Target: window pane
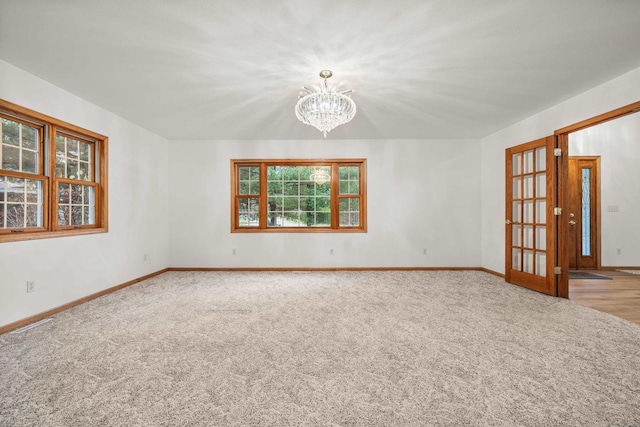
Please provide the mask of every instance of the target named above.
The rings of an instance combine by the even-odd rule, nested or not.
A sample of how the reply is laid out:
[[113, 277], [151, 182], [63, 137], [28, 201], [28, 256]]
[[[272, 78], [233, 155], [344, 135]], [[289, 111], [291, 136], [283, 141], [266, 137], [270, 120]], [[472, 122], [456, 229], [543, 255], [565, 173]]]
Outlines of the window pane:
[[313, 171], [311, 167], [308, 167], [304, 166], [302, 167], [298, 167], [299, 173], [299, 180], [302, 181], [311, 181], [311, 175]]
[[87, 181], [91, 181], [90, 171], [90, 167], [89, 163], [81, 161], [79, 162], [78, 163], [78, 178], [76, 179]]
[[330, 212], [324, 211], [326, 212], [316, 212], [316, 225], [319, 226], [327, 227], [331, 225], [331, 223]]
[[512, 269], [520, 271], [522, 271], [522, 250], [518, 248], [513, 248], [512, 251]]
[[83, 193], [83, 186], [73, 184], [75, 185], [71, 185], [71, 204], [76, 205], [81, 205], [82, 203], [84, 194]]
[[513, 168], [512, 171], [513, 175], [518, 175], [522, 174], [522, 155], [519, 153], [517, 153], [512, 155], [512, 164]]
[[70, 179], [78, 179], [78, 161], [73, 159], [68, 159], [67, 164], [67, 168], [66, 177]]
[[521, 247], [522, 245], [522, 226], [520, 225], [513, 225], [512, 228], [512, 245], [514, 246]]
[[284, 183], [284, 195], [292, 196], [297, 196], [299, 193], [299, 183], [297, 182], [288, 182]]
[[316, 200], [316, 206], [317, 210], [322, 211], [326, 211], [328, 212], [330, 208], [330, 198], [328, 197], [317, 197]]
[[536, 249], [543, 250], [547, 249], [546, 248], [546, 226], [537, 226], [535, 230], [536, 236]]
[[359, 202], [360, 204], [359, 198], [341, 198], [339, 203], [340, 217], [340, 226], [360, 226], [359, 215]]
[[541, 276], [546, 276], [546, 253], [542, 252], [536, 252], [536, 261], [535, 259], [536, 265], [536, 269], [535, 274]]
[[42, 196], [41, 185], [42, 185], [41, 181], [35, 180], [25, 180], [25, 186], [26, 202], [32, 204], [30, 203], [41, 204], [42, 202]]
[[299, 167], [297, 166], [286, 166], [282, 167], [282, 172], [283, 180], [286, 181], [299, 181], [299, 170], [298, 172]]
[[240, 185], [239, 192], [240, 195], [248, 195], [250, 186], [249, 181], [240, 181]]
[[20, 178], [10, 177], [6, 177], [6, 198], [7, 202], [16, 202], [21, 203], [25, 201], [25, 180]]
[[59, 204], [69, 204], [70, 200], [71, 186], [70, 184], [59, 184], [59, 193], [58, 191]]
[[330, 196], [330, 189], [331, 187], [329, 182], [322, 184], [317, 184], [315, 187], [317, 196]]
[[532, 198], [533, 196], [533, 176], [529, 175], [524, 177], [524, 198]]
[[522, 182], [522, 178], [520, 177], [515, 177], [514, 179], [513, 177], [512, 192], [512, 198], [516, 199], [521, 198], [522, 198], [522, 187], [521, 189]]
[[522, 221], [522, 202], [518, 201], [513, 201], [512, 204], [513, 208], [512, 221], [515, 223], [521, 223]]
[[269, 182], [268, 185], [268, 194], [271, 195], [278, 195], [283, 194], [283, 184], [280, 182]]
[[259, 203], [258, 199], [254, 198], [238, 198], [238, 222], [239, 226], [246, 227], [255, 227], [259, 226]]
[[7, 221], [6, 228], [24, 228], [25, 226], [24, 210], [25, 206], [24, 204], [7, 204], [6, 209]]
[[359, 167], [355, 166], [345, 166], [343, 167], [339, 167], [339, 174], [340, 178], [339, 189], [340, 194], [359, 194]]
[[582, 207], [581, 211], [582, 215], [582, 256], [591, 256], [591, 247], [590, 243], [591, 235], [591, 227], [590, 196], [590, 176], [591, 168], [582, 168]]
[[77, 160], [79, 157], [79, 141], [75, 139], [69, 138], [67, 138], [67, 157], [71, 159]]
[[2, 169], [16, 171], [20, 171], [20, 148], [8, 145], [2, 145]]
[[533, 243], [534, 231], [533, 226], [531, 226], [525, 225], [523, 229], [523, 246], [526, 248], [532, 248], [534, 247]]
[[20, 146], [19, 131], [20, 123], [10, 120], [3, 118], [2, 121], [2, 143], [7, 145]]
[[268, 213], [268, 227], [305, 227], [330, 226], [330, 187], [331, 169], [327, 166], [312, 167], [308, 166], [267, 166]]
[[92, 145], [86, 142], [59, 134], [56, 134], [56, 177], [87, 181], [95, 181], [92, 175], [93, 165], [93, 160], [90, 155]]
[[523, 222], [528, 223], [533, 223], [534, 221], [533, 215], [534, 211], [534, 205], [533, 201], [529, 200], [525, 200], [523, 204]]
[[536, 171], [541, 171], [546, 170], [546, 147], [540, 147], [535, 150], [536, 152]]
[[56, 135], [56, 177], [66, 177], [66, 141], [65, 143], [66, 138], [60, 135]]
[[239, 170], [240, 180], [243, 181], [249, 181], [250, 173], [250, 167], [240, 167]]
[[298, 200], [300, 200], [299, 205], [301, 210], [310, 212], [311, 211], [315, 211], [315, 198], [313, 197], [303, 197]]
[[37, 153], [34, 151], [22, 150], [22, 167], [21, 171], [29, 173], [37, 173]]
[[251, 167], [250, 172], [250, 178], [252, 181], [256, 181], [259, 180], [260, 176], [260, 172], [259, 174], [260, 168], [258, 167]]
[[66, 159], [63, 158], [62, 160], [56, 162], [56, 176], [59, 177], [65, 177], [66, 169]]
[[541, 224], [545, 224], [546, 222], [546, 200], [537, 200], [536, 203], [536, 222]]
[[536, 176], [536, 197], [545, 197], [546, 195], [546, 173], [538, 173]]
[[59, 206], [59, 210], [58, 212], [59, 216], [59, 220], [58, 222], [60, 226], [65, 226], [70, 225], [70, 208], [67, 204], [63, 206]]
[[83, 221], [83, 207], [74, 205], [72, 206], [71, 207], [71, 224], [74, 225], [81, 225]]
[[89, 162], [90, 156], [90, 144], [84, 143], [80, 143], [80, 150], [79, 157], [81, 161]]
[[260, 185], [259, 181], [250, 181], [249, 190], [249, 194], [254, 195], [258, 195], [260, 192]]
[[298, 211], [299, 205], [299, 199], [296, 197], [285, 197], [281, 200], [283, 200], [283, 210], [291, 212], [292, 211]]
[[0, 209], [1, 213], [0, 224], [0, 228], [19, 228], [42, 227], [42, 215], [43, 185], [41, 181], [37, 180], [28, 179], [4, 176], [0, 176]]
[[529, 273], [533, 273], [534, 272], [533, 265], [534, 256], [533, 255], [533, 251], [528, 250], [524, 250], [523, 253], [523, 266], [522, 271]]
[[91, 225], [95, 224], [95, 188], [92, 186], [77, 184], [58, 183], [58, 224], [61, 226], [74, 226]]
[[37, 150], [37, 140], [38, 133], [37, 129], [26, 125], [22, 125], [22, 147], [31, 150]]
[[524, 152], [523, 162], [524, 164], [524, 168], [523, 172], [525, 173], [529, 173], [533, 172], [533, 164], [534, 154], [533, 150], [529, 150]]
[[339, 168], [339, 174], [340, 180], [359, 180], [359, 167], [357, 166], [342, 166], [340, 167]]

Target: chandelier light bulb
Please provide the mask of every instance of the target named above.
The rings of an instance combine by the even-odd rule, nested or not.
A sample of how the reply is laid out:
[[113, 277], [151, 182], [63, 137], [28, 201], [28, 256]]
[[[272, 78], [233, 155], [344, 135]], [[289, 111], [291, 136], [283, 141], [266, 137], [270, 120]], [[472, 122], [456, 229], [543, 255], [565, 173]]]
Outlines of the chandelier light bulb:
[[313, 126], [322, 132], [325, 138], [331, 130], [340, 125], [347, 123], [352, 120], [356, 113], [356, 107], [355, 102], [348, 96], [354, 91], [342, 89], [343, 85], [342, 82], [336, 86], [328, 86], [327, 81], [332, 75], [332, 71], [328, 70], [322, 70], [319, 74], [323, 80], [320, 86], [313, 85], [311, 88], [303, 87], [299, 95], [299, 99], [296, 105], [295, 111], [298, 119], [305, 124]]

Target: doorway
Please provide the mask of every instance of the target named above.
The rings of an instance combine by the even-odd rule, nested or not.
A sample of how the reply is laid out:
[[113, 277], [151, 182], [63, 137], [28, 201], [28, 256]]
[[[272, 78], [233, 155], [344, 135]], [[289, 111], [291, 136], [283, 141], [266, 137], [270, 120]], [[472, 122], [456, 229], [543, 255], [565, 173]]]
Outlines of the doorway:
[[[557, 285], [558, 296], [569, 298], [569, 268], [591, 269], [598, 274], [608, 270], [639, 269], [640, 249], [640, 228], [634, 226], [636, 213], [640, 208], [640, 197], [634, 196], [632, 191], [614, 190], [610, 187], [611, 182], [616, 184], [638, 182], [640, 171], [635, 165], [637, 154], [637, 138], [631, 136], [640, 130], [638, 117], [635, 113], [640, 112], [640, 101], [555, 131], [560, 155], [558, 165], [558, 204], [562, 212], [557, 218], [557, 232], [553, 238], [558, 248], [557, 264], [561, 273], [558, 278]], [[589, 224], [582, 220], [582, 184], [583, 172], [589, 195], [589, 214], [595, 214], [595, 218], [589, 218]], [[591, 142], [597, 141], [605, 151], [597, 151], [583, 138], [581, 148], [569, 143], [570, 135], [575, 142], [580, 135], [597, 135], [597, 138], [589, 138]], [[581, 156], [584, 161], [570, 164], [572, 154]], [[599, 300], [606, 297], [604, 291], [592, 299]], [[634, 307], [640, 308], [640, 302], [636, 298]], [[612, 125], [619, 126], [616, 131], [610, 131]], [[571, 181], [580, 181], [579, 185], [570, 185]], [[595, 160], [595, 164], [589, 165], [589, 160]], [[634, 191], [638, 188], [632, 185]]]
[[570, 156], [568, 164], [568, 201], [569, 207], [568, 212], [569, 220], [567, 253], [569, 258], [569, 270], [583, 269], [600, 270], [600, 264], [600, 189], [600, 156]]

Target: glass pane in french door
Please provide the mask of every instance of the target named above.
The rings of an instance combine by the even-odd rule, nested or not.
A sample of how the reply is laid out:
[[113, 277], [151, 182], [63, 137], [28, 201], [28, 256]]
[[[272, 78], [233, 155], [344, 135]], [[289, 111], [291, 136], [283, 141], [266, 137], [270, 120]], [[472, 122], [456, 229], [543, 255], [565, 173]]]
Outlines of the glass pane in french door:
[[522, 261], [517, 264], [512, 265], [512, 269], [545, 277], [546, 273], [546, 266], [538, 266], [540, 262], [546, 262], [546, 242], [537, 240], [546, 238], [546, 147], [542, 146], [521, 152], [512, 154], [512, 210], [512, 240], [512, 252], [521, 252], [515, 260]]

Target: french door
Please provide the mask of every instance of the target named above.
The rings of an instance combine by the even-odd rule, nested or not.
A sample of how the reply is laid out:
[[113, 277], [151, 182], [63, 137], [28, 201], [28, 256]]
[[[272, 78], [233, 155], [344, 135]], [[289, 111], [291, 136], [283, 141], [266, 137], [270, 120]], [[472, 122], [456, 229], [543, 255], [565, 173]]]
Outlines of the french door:
[[506, 149], [506, 239], [505, 243], [506, 259], [505, 278], [508, 282], [550, 295], [556, 295], [556, 281], [554, 270], [556, 263], [556, 252], [554, 234], [556, 230], [556, 222], [554, 214], [557, 169], [554, 153], [556, 146], [555, 137], [551, 136]]

